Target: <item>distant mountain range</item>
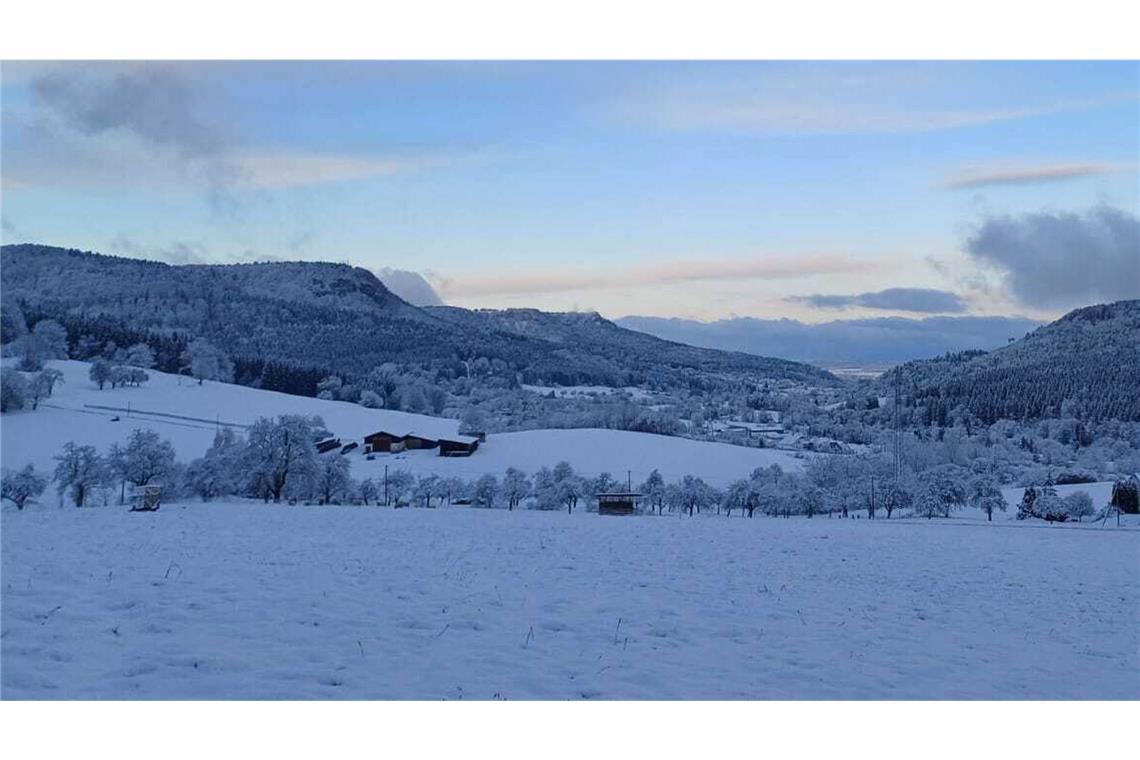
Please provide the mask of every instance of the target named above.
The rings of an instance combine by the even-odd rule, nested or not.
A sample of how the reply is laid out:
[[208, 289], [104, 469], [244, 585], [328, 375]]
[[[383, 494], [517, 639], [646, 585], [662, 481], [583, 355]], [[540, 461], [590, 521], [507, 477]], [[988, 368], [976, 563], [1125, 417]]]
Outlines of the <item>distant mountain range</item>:
[[962, 407], [987, 424], [1000, 419], [1028, 420], [1064, 416], [1094, 421], [1110, 419], [1140, 421], [1140, 299], [1080, 308], [1010, 344], [989, 352], [963, 352], [933, 359], [904, 363], [877, 380], [880, 394], [889, 396], [897, 374], [908, 395], [923, 405], [939, 424], [949, 411]]
[[463, 373], [466, 363], [481, 357], [525, 382], [612, 385], [712, 383], [785, 379], [824, 386], [839, 382], [831, 374], [810, 365], [749, 354], [691, 347], [620, 327], [594, 314], [558, 314], [533, 310], [471, 311], [454, 307], [417, 308], [396, 296], [371, 272], [343, 264], [308, 262], [281, 262], [227, 265], [175, 265], [23, 243], [0, 248], [0, 293], [6, 303], [18, 304], [31, 316], [71, 320], [99, 320], [137, 331], [207, 338], [236, 359], [279, 362], [348, 374], [361, 374], [389, 361], [455, 375]]
[[897, 317], [839, 320], [818, 324], [809, 324], [789, 319], [767, 320], [752, 318], [737, 318], [705, 323], [692, 320], [637, 316], [615, 319], [617, 325], [666, 339], [703, 347], [752, 353], [833, 367], [845, 364], [860, 366], [887, 365], [966, 350], [988, 350], [1002, 346], [1040, 326], [1041, 322], [1019, 317], [932, 317], [921, 319]]

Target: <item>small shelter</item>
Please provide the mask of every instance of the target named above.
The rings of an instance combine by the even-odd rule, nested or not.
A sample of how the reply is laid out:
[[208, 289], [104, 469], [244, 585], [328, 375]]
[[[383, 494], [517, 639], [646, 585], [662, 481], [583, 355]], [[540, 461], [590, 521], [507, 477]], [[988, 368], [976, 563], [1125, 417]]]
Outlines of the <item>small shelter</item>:
[[318, 454], [323, 454], [341, 447], [341, 442], [339, 438], [330, 438], [317, 442], [315, 445]]
[[1116, 481], [1113, 487], [1110, 502], [1111, 506], [1126, 514], [1135, 514], [1140, 513], [1140, 475], [1134, 474], [1127, 478]]
[[615, 492], [611, 493], [600, 493], [596, 494], [598, 501], [598, 514], [603, 515], [630, 515], [635, 513], [638, 500], [641, 498], [641, 494], [632, 492]]
[[132, 488], [131, 501], [131, 511], [157, 511], [161, 505], [162, 486], [151, 483], [150, 485], [139, 486]]
[[477, 450], [480, 442], [480, 438], [473, 436], [465, 436], [460, 435], [447, 438], [441, 438], [438, 442], [440, 456], [454, 457], [461, 456], [469, 456]]

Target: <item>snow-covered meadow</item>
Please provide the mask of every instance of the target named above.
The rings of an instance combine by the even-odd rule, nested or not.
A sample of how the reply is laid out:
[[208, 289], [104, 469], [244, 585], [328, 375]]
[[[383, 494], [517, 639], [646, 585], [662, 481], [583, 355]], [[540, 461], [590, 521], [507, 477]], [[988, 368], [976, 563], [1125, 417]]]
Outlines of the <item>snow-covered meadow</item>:
[[[186, 462], [203, 455], [212, 442], [219, 425], [232, 425], [241, 433], [259, 417], [288, 414], [321, 415], [331, 433], [348, 443], [380, 430], [440, 437], [457, 435], [458, 420], [369, 408], [357, 404], [295, 396], [237, 385], [210, 382], [200, 385], [190, 378], [149, 370], [150, 380], [142, 386], [99, 389], [87, 376], [91, 364], [75, 361], [51, 361], [48, 365], [63, 372], [63, 381], [38, 409], [5, 414], [0, 425], [3, 465], [14, 470], [30, 463], [46, 473], [55, 468], [53, 458], [67, 441], [93, 446], [103, 454], [115, 443], [122, 443], [134, 427], [148, 429], [171, 441], [180, 461]], [[623, 482], [627, 476], [640, 483], [655, 468], [669, 481], [692, 473], [715, 485], [723, 485], [757, 468], [777, 463], [788, 472], [801, 471], [804, 460], [789, 453], [620, 430], [584, 429], [557, 429], [495, 434], [470, 458], [442, 458], [434, 450], [379, 455], [368, 461], [359, 448], [349, 456], [354, 479], [383, 477], [385, 465], [417, 475], [434, 474], [472, 479], [484, 474], [501, 475], [510, 466], [528, 473], [567, 460], [578, 473], [593, 476], [607, 471]]]
[[1089, 526], [913, 520], [634, 517], [496, 510], [273, 506], [247, 503], [165, 505], [157, 514], [131, 514], [123, 508], [61, 509], [48, 504], [2, 515], [2, 697], [7, 698], [421, 698], [426, 699], [891, 698], [1140, 698], [1140, 598], [1135, 581], [1140, 565], [1140, 532]]

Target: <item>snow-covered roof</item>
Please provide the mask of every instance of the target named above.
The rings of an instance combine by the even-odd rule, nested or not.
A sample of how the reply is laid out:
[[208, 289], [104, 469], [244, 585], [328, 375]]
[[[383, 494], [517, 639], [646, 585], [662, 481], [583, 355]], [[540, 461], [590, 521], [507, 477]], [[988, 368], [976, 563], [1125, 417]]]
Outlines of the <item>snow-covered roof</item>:
[[460, 443], [468, 445], [479, 442], [479, 438], [474, 436], [460, 435], [449, 435], [437, 438], [441, 442]]

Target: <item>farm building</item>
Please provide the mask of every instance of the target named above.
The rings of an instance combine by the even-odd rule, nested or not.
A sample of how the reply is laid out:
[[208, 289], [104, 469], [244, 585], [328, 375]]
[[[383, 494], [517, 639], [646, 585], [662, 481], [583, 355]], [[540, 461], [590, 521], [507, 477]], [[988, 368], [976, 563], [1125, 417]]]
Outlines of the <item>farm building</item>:
[[397, 434], [386, 431], [379, 431], [363, 438], [365, 453], [386, 452], [395, 452], [414, 449], [432, 449], [439, 446], [439, 439], [430, 438], [412, 433]]
[[474, 436], [455, 436], [451, 438], [443, 438], [439, 439], [438, 443], [440, 451], [440, 456], [470, 456], [478, 448], [481, 438]]
[[617, 492], [613, 493], [600, 493], [596, 494], [598, 501], [598, 514], [603, 515], [626, 515], [635, 514], [637, 501], [641, 498], [641, 494], [629, 492]]

